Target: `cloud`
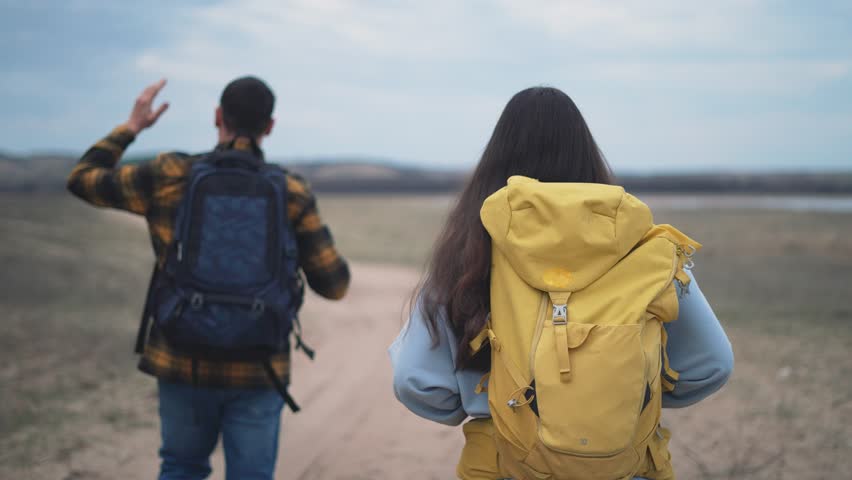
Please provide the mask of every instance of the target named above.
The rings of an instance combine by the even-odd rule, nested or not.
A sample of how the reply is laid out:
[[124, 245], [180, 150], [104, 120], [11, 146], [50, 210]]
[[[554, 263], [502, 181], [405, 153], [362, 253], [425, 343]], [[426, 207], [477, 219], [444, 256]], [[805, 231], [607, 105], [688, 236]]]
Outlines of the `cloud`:
[[694, 93], [785, 95], [808, 93], [818, 90], [826, 84], [852, 79], [852, 60], [797, 59], [769, 61], [762, 60], [748, 61], [743, 60], [667, 61], [650, 61], [646, 62], [628, 61], [591, 63], [590, 76], [603, 80], [628, 84], [645, 89], [687, 89]]
[[[274, 156], [354, 154], [444, 165], [470, 165], [476, 161], [503, 105], [516, 91], [536, 83], [561, 87], [575, 99], [616, 167], [680, 167], [687, 156], [691, 163], [713, 165], [722, 160], [745, 165], [774, 158], [780, 163], [805, 156], [840, 165], [852, 142], [837, 123], [852, 113], [852, 9], [832, 0], [816, 6], [781, 5], [764, 0], [724, 0], [700, 5], [672, 0], [590, 2], [571, 0], [382, 1], [378, 0], [219, 0], [211, 2], [156, 3], [154, 7], [126, 12], [115, 3], [75, 0], [62, 10], [72, 24], [88, 39], [79, 50], [87, 58], [99, 58], [94, 25], [121, 23], [133, 36], [121, 38], [112, 60], [100, 69], [52, 61], [39, 72], [17, 63], [3, 85], [13, 82], [6, 104], [44, 103], [47, 107], [17, 115], [32, 123], [49, 112], [52, 124], [85, 109], [87, 119], [126, 113], [120, 102], [131, 103], [133, 91], [163, 75], [171, 79], [163, 97], [173, 103], [159, 128], [146, 133], [135, 148], [206, 149], [212, 142], [211, 114], [224, 83], [247, 72], [265, 78], [277, 92], [277, 128], [267, 145]], [[60, 139], [93, 135], [96, 121], [71, 125]], [[16, 143], [26, 136], [11, 122], [0, 143]], [[72, 104], [98, 90], [96, 100], [83, 109]], [[13, 39], [25, 26], [0, 34]], [[33, 10], [34, 19], [45, 13], [42, 8]]]
[[547, 33], [551, 38], [568, 41], [598, 51], [620, 51], [626, 48], [633, 51], [722, 48], [728, 47], [743, 48], [742, 38], [750, 36], [748, 30], [756, 16], [762, 13], [761, 2], [746, 0], [723, 0], [701, 5], [675, 0], [619, 0], [603, 2], [592, 2], [573, 0], [529, 0], [522, 2], [510, 0], [501, 0], [502, 7], [513, 17]]
[[262, 0], [225, 1], [219, 5], [198, 9], [199, 18], [213, 25], [240, 31], [257, 44], [269, 44], [279, 39], [300, 38], [302, 48], [318, 51], [341, 49], [363, 55], [383, 57], [436, 57], [445, 58], [449, 55], [464, 55], [471, 38], [463, 33], [468, 25], [461, 25], [453, 19], [469, 19], [467, 3], [442, 0], [427, 2], [412, 1], [404, 2], [382, 2], [333, 0], [323, 1], [301, 0], [278, 1]]
[[[737, 150], [755, 150], [760, 143], [770, 145], [792, 125], [810, 124], [832, 131], [834, 119], [816, 117], [812, 111], [769, 112], [765, 105], [748, 105], [776, 99], [799, 99], [819, 94], [833, 85], [851, 83], [852, 57], [791, 54], [806, 47], [819, 51], [820, 45], [804, 45], [798, 27], [762, 0], [725, 0], [702, 6], [673, 0], [594, 2], [545, 0], [477, 2], [408, 2], [275, 0], [227, 1], [186, 10], [186, 18], [195, 28], [183, 29], [171, 48], [150, 50], [136, 58], [136, 67], [147, 74], [169, 74], [214, 88], [243, 71], [259, 72], [280, 88], [284, 107], [279, 124], [289, 148], [301, 154], [351, 152], [451, 164], [474, 162], [503, 104], [513, 92], [530, 84], [546, 83], [567, 88], [579, 101], [617, 166], [640, 163], [681, 166], [684, 155], [710, 164], [738, 157]], [[798, 139], [799, 150], [818, 135], [816, 126]], [[628, 122], [641, 110], [645, 127], [635, 128]], [[726, 112], [713, 111], [713, 104], [729, 106]], [[735, 145], [719, 149], [722, 137]], [[287, 131], [300, 133], [287, 139]], [[438, 146], [433, 138], [443, 136]]]
[[146, 72], [174, 68], [179, 61], [184, 70], [201, 73], [209, 77], [212, 60], [217, 59], [219, 63], [254, 64], [261, 60], [273, 69], [275, 64], [317, 68], [337, 60], [350, 64], [354, 58], [368, 62], [403, 60], [437, 60], [444, 62], [455, 59], [474, 59], [478, 53], [475, 36], [469, 34], [471, 13], [464, 2], [447, 1], [386, 3], [382, 2], [332, 0], [321, 1], [301, 0], [227, 0], [217, 4], [187, 8], [180, 14], [193, 28], [180, 32], [173, 46], [148, 50], [137, 58], [137, 67]]
[[[466, 144], [471, 146], [456, 152], [436, 151], [434, 133], [445, 132], [447, 122], [471, 121], [466, 131], [480, 132], [489, 128], [506, 98], [470, 90], [470, 81], [454, 79], [454, 65], [475, 63], [480, 53], [475, 27], [467, 26], [472, 14], [462, 1], [410, 2], [401, 5], [336, 1], [325, 2], [249, 0], [183, 9], [177, 16], [174, 26], [192, 24], [192, 29], [175, 29], [169, 46], [146, 49], [133, 59], [133, 68], [140, 74], [151, 78], [169, 76], [171, 93], [182, 101], [200, 105], [213, 99], [228, 80], [248, 72], [259, 75], [273, 85], [279, 97], [278, 129], [270, 144], [294, 155], [353, 153], [426, 161], [441, 157], [443, 164], [474, 160], [480, 147], [464, 140], [449, 139], [440, 142], [444, 146]], [[177, 115], [182, 117], [180, 103], [173, 102]], [[479, 133], [474, 141], [483, 141]], [[416, 134], [430, 134], [418, 139]]]

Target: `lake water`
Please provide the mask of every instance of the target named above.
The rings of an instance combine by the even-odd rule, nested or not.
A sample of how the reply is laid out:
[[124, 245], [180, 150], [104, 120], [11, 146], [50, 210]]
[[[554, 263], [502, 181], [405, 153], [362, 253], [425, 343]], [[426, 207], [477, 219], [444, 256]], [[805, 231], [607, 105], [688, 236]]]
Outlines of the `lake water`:
[[720, 209], [746, 209], [809, 212], [834, 212], [841, 213], [848, 212], [852, 213], [852, 196], [819, 196], [797, 195], [722, 195], [718, 194], [696, 195], [672, 194], [638, 194], [637, 196], [653, 208], [681, 210]]
[[[852, 213], [852, 195], [754, 195], [709, 193], [693, 195], [678, 193], [639, 193], [635, 195], [653, 209], [676, 210], [701, 210], [705, 209], [722, 210], [759, 210], [778, 211]], [[450, 194], [430, 195], [416, 194], [411, 196], [401, 195], [396, 200], [407, 197], [418, 204], [430, 204], [439, 209], [449, 208], [458, 197]], [[387, 201], [387, 197], [383, 195], [368, 196], [382, 203]], [[323, 196], [348, 198], [344, 194], [318, 194]]]

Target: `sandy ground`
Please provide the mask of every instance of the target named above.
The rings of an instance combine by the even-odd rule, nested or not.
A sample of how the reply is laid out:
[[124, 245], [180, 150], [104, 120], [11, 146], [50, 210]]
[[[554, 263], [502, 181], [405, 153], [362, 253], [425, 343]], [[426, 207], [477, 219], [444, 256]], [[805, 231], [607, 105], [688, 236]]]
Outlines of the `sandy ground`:
[[[402, 323], [406, 300], [418, 278], [417, 271], [405, 267], [353, 264], [353, 287], [344, 301], [330, 302], [310, 294], [303, 313], [307, 341], [318, 350], [314, 363], [299, 353], [294, 356], [292, 393], [304, 408], [298, 415], [286, 411], [282, 421], [282, 434], [276, 478], [293, 480], [374, 479], [452, 479], [463, 440], [461, 430], [432, 423], [409, 413], [394, 397], [391, 386], [392, 374], [386, 348], [395, 337]], [[151, 420], [148, 425], [117, 432], [93, 427], [89, 444], [70, 453], [66, 462], [47, 465], [32, 472], [36, 478], [88, 479], [155, 479], [158, 469], [157, 450], [159, 443], [156, 413], [156, 397], [149, 389], [145, 396], [134, 400]], [[733, 398], [717, 398], [696, 408], [668, 413], [678, 419], [673, 452], [684, 478], [718, 478], [719, 465], [725, 465], [723, 478], [752, 478], [746, 471], [734, 472], [732, 467], [741, 451], [743, 431], [738, 442], [727, 443], [724, 438], [732, 432], [729, 412], [738, 408]], [[216, 450], [213, 479], [224, 479], [222, 450]], [[752, 452], [762, 458], [769, 458], [768, 452]], [[743, 459], [744, 464], [752, 464], [757, 459]]]
[[[402, 325], [404, 306], [419, 276], [416, 269], [356, 262], [353, 266], [353, 287], [345, 300], [331, 303], [310, 295], [302, 314], [306, 340], [319, 351], [315, 363], [300, 354], [294, 355], [292, 392], [303, 408], [301, 414], [284, 414], [277, 479], [451, 479], [463, 440], [460, 428], [443, 427], [414, 416], [395, 400], [391, 387], [391, 371], [386, 349]], [[692, 408], [665, 412], [663, 422], [675, 432], [671, 450], [679, 479], [837, 479], [852, 470], [852, 394], [847, 380], [852, 371], [848, 353], [852, 347], [846, 304], [815, 297], [800, 300], [815, 305], [825, 300], [839, 320], [813, 331], [789, 330], [784, 315], [789, 306], [773, 311], [782, 321], [777, 332], [770, 333], [770, 324], [729, 328], [738, 362], [734, 375], [725, 390]], [[83, 396], [68, 399], [69, 416], [38, 437], [36, 460], [32, 465], [3, 467], [6, 452], [0, 450], [0, 478], [61, 479], [151, 479], [157, 476], [159, 438], [155, 382], [129, 367], [112, 380], [99, 381]], [[101, 257], [121, 259], [122, 264], [102, 266], [102, 274], [149, 265], [147, 246], [142, 243], [129, 250], [118, 244]], [[137, 318], [138, 299], [133, 294], [114, 313], [121, 318]], [[221, 452], [215, 453], [213, 478], [222, 479], [224, 470]], [[771, 276], [754, 283], [774, 292], [782, 291], [771, 282], [778, 275], [769, 269]], [[145, 228], [137, 218], [115, 213], [135, 229]], [[27, 368], [50, 373], [52, 366], [35, 362]], [[837, 278], [844, 282], [850, 272], [832, 267], [825, 272], [840, 272]], [[59, 250], [54, 254], [75, 256], [79, 252]], [[849, 252], [846, 242], [831, 252]], [[115, 339], [106, 339], [91, 348], [101, 348]], [[43, 377], [45, 382], [58, 383], [56, 375]], [[128, 252], [145, 257], [131, 262]], [[725, 296], [719, 296], [717, 305], [724, 307]], [[724, 277], [717, 277], [716, 284], [723, 285]], [[42, 250], [52, 252], [52, 242]], [[766, 296], [760, 289], [750, 294]]]
[[[395, 400], [391, 386], [392, 374], [386, 348], [395, 337], [402, 323], [404, 302], [417, 280], [417, 272], [407, 268], [355, 264], [353, 268], [354, 285], [345, 300], [338, 302], [324, 301], [311, 294], [302, 313], [307, 342], [317, 349], [317, 359], [312, 362], [300, 353], [294, 355], [292, 394], [304, 409], [296, 415], [287, 411], [283, 417], [280, 451], [276, 479], [366, 479], [389, 478], [454, 479], [454, 468], [463, 440], [460, 429], [441, 426], [416, 417]], [[63, 479], [103, 478], [154, 479], [158, 470], [158, 432], [155, 421], [150, 428], [139, 428], [126, 431], [112, 443], [95, 443], [73, 453], [65, 464], [70, 470], [59, 465], [49, 469]], [[214, 458], [214, 479], [224, 478], [223, 459], [219, 449]], [[143, 400], [156, 405], [156, 399], [149, 396]], [[41, 478], [51, 478], [42, 471], [34, 474]]]
[[296, 355], [294, 367], [294, 396], [305, 404], [305, 409], [297, 415], [287, 415], [284, 421], [279, 476], [283, 479], [453, 478], [455, 463], [463, 441], [460, 430], [433, 424], [409, 413], [394, 397], [391, 386], [392, 376], [386, 348], [396, 336], [402, 323], [405, 303], [418, 278], [415, 271], [398, 267], [355, 265], [353, 269], [354, 287], [346, 300], [336, 303], [309, 298], [304, 317], [312, 323], [309, 333], [319, 349], [316, 362], [309, 362], [304, 355]]

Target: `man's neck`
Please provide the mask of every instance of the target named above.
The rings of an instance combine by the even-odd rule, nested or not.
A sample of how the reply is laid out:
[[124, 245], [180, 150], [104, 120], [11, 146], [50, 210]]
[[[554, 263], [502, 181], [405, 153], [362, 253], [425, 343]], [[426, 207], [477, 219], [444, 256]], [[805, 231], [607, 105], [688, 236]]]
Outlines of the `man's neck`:
[[[227, 144], [232, 142], [238, 137], [250, 137], [246, 135], [238, 135], [229, 133], [225, 133], [220, 131], [218, 137], [219, 138], [218, 143], [220, 145]], [[253, 137], [256, 144], [259, 148], [261, 146], [263, 138], [262, 136], [256, 136], [258, 137]]]

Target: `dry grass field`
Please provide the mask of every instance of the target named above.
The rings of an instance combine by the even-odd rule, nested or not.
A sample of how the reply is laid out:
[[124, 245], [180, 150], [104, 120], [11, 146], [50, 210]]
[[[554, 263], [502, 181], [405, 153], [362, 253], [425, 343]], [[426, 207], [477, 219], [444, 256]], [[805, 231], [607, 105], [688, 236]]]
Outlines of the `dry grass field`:
[[[659, 222], [672, 223], [706, 245], [696, 262], [696, 276], [731, 337], [736, 357], [735, 372], [726, 389], [693, 408], [665, 412], [664, 422], [674, 430], [673, 454], [680, 479], [844, 479], [852, 468], [852, 220], [852, 213], [809, 213], [736, 209], [676, 210], [671, 200], [649, 199]], [[94, 210], [65, 195], [0, 195], [0, 308], [0, 406], [0, 478], [153, 478], [157, 468], [158, 427], [155, 382], [136, 371], [132, 347], [152, 257], [144, 227], [127, 215]], [[377, 478], [451, 478], [461, 435], [459, 430], [435, 426], [408, 414], [392, 400], [385, 348], [400, 325], [402, 305], [415, 282], [450, 201], [447, 197], [328, 196], [320, 198], [320, 209], [345, 255], [356, 262], [353, 289], [347, 301], [333, 306], [310, 298], [303, 317], [307, 335], [320, 350], [314, 365], [297, 358], [293, 388], [306, 408], [302, 414], [285, 417], [278, 477], [288, 479]], [[330, 308], [350, 315], [333, 326], [322, 316]], [[340, 339], [341, 325], [350, 338]], [[351, 355], [334, 355], [347, 347]]]

